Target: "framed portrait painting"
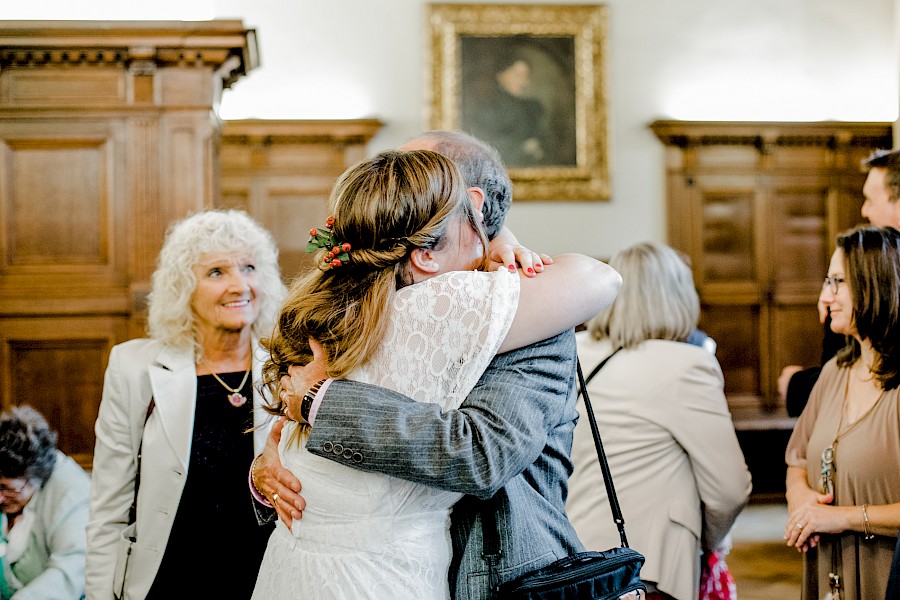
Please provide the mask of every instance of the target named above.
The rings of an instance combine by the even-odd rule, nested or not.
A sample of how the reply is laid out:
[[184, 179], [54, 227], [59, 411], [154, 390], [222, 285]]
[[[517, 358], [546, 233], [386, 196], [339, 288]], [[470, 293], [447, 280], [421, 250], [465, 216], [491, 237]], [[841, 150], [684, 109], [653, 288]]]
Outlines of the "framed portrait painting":
[[426, 85], [430, 129], [463, 130], [497, 147], [511, 174], [515, 200], [604, 200], [610, 198], [605, 93], [605, 47], [607, 8], [603, 5], [428, 4], [429, 36]]

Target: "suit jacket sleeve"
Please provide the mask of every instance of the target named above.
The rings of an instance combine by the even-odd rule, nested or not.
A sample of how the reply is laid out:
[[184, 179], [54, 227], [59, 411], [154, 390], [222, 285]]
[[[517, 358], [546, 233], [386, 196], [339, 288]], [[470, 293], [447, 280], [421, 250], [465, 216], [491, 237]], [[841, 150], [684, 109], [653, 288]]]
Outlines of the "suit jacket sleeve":
[[548, 340], [495, 357], [477, 385], [459, 408], [442, 414], [437, 405], [416, 402], [392, 391], [350, 381], [335, 381], [329, 388], [318, 412], [307, 446], [312, 453], [359, 469], [383, 473], [430, 486], [488, 498], [536, 460], [545, 446], [551, 425], [561, 420], [575, 365], [574, 332], [569, 331]]

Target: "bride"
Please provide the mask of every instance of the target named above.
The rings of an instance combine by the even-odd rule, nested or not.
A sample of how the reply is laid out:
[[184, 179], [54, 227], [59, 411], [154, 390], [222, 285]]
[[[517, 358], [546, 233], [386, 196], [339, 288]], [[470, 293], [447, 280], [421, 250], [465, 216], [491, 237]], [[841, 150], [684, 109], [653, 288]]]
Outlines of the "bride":
[[[323, 266], [295, 283], [282, 310], [274, 336], [266, 342], [272, 358], [265, 368], [266, 380], [279, 399], [278, 383], [291, 364], [304, 364], [312, 359], [311, 338], [321, 344], [330, 377], [351, 379], [392, 389], [422, 402], [438, 402], [444, 411], [459, 407], [495, 355], [548, 338], [587, 320], [612, 302], [622, 282], [609, 266], [584, 256], [571, 254], [556, 257], [538, 278], [525, 278], [513, 265], [490, 272], [477, 270], [512, 251], [498, 237], [485, 252], [486, 239], [481, 229], [479, 193], [468, 193], [454, 162], [437, 153], [418, 150], [385, 152], [351, 167], [336, 184], [329, 203], [332, 214], [325, 229], [312, 231], [308, 249], [323, 248], [317, 258]], [[451, 557], [449, 511], [461, 495], [382, 475], [355, 470], [306, 452], [304, 425], [288, 421], [278, 450], [284, 466], [302, 476], [307, 508], [291, 529], [279, 522], [268, 544], [252, 598], [383, 599], [449, 599], [447, 572]], [[355, 450], [336, 443], [324, 449], [357, 460]], [[283, 415], [288, 408], [280, 401], [270, 410]]]

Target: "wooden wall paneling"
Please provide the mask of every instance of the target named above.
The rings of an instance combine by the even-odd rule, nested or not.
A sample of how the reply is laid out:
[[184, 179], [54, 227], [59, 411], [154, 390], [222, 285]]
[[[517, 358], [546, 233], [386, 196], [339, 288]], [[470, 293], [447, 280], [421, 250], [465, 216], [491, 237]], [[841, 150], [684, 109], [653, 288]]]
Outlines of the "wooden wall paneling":
[[37, 118], [26, 121], [0, 121], [0, 146], [3, 158], [0, 168], [0, 313], [56, 313], [76, 311], [126, 310], [127, 257], [122, 241], [126, 236], [125, 188], [123, 175], [125, 138], [122, 120], [83, 119], [71, 122], [63, 132], [54, 119]]
[[150, 279], [165, 230], [172, 217], [171, 211], [161, 210], [161, 174], [159, 118], [154, 114], [140, 114], [128, 119], [129, 135], [129, 146], [127, 171], [130, 175], [129, 205], [130, 215], [128, 220], [127, 245], [129, 280], [128, 297], [130, 317], [128, 338], [139, 337], [144, 334], [146, 319], [146, 299], [149, 292]]
[[[657, 121], [650, 126], [667, 147], [667, 194], [669, 243], [690, 255], [702, 303], [701, 325], [719, 342], [718, 355], [724, 374], [729, 402], [739, 428], [791, 427], [777, 394], [776, 378], [785, 364], [818, 365], [822, 335], [815, 306], [836, 233], [861, 221], [859, 210], [865, 173], [859, 162], [877, 148], [892, 147], [890, 125], [879, 123], [750, 123]], [[682, 220], [689, 214], [692, 222], [688, 227]]]
[[718, 344], [717, 357], [723, 372], [728, 374], [725, 378], [725, 389], [731, 408], [753, 408], [758, 404], [759, 382], [759, 330], [760, 312], [758, 304], [716, 302], [715, 304], [703, 304], [700, 327], [710, 335]]
[[9, 224], [8, 261], [9, 266], [56, 264], [89, 265], [106, 265], [109, 261], [107, 218], [109, 197], [104, 183], [110, 175], [105, 168], [108, 151], [102, 139], [76, 140], [7, 140], [13, 158], [11, 170], [13, 177]]
[[280, 250], [280, 265], [286, 281], [312, 267], [312, 258], [305, 250], [309, 229], [324, 224], [326, 203], [337, 177], [350, 166], [367, 156], [366, 144], [382, 125], [373, 119], [323, 121], [314, 120], [278, 121], [250, 120], [224, 122], [220, 160], [221, 174], [221, 206], [246, 209], [273, 233]]
[[2, 408], [23, 403], [30, 404], [43, 413], [59, 435], [59, 446], [86, 468], [90, 467], [94, 443], [93, 428], [101, 395], [106, 361], [111, 347], [123, 339], [127, 330], [127, 318], [122, 317], [93, 316], [67, 316], [36, 318], [4, 318], [0, 330], [0, 391], [3, 397]]
[[[109, 348], [114, 344], [144, 334], [149, 281], [166, 228], [172, 220], [217, 203], [218, 153], [216, 147], [221, 122], [216, 113], [222, 91], [258, 64], [255, 33], [236, 20], [198, 22], [0, 21], [0, 324], [0, 339], [5, 340], [0, 365], [0, 407], [27, 398], [62, 425], [60, 446], [82, 458], [93, 449], [93, 428]], [[55, 386], [48, 386], [36, 366], [43, 364]]]

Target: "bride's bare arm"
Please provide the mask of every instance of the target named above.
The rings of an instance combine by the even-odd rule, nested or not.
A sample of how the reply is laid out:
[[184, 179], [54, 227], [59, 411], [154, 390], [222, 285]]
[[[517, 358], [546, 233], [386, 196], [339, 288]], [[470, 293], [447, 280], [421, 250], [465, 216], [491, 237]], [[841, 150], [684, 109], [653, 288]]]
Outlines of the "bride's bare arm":
[[528, 277], [521, 275], [521, 291], [517, 311], [509, 332], [498, 352], [503, 352], [522, 347], [553, 336], [585, 322], [610, 305], [615, 298], [622, 284], [622, 279], [618, 272], [601, 261], [579, 254], [564, 254], [555, 257], [538, 277]]

